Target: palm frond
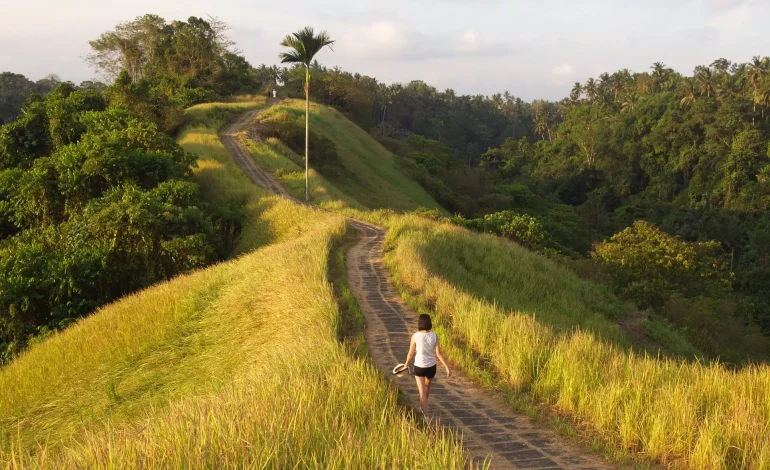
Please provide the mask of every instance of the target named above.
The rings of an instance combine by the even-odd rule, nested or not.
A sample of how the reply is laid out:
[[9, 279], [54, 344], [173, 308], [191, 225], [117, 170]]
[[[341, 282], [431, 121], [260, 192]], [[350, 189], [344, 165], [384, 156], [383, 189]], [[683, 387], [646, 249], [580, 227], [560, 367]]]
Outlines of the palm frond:
[[302, 63], [309, 67], [312, 62], [314, 57], [319, 51], [325, 47], [331, 47], [334, 42], [326, 31], [321, 31], [316, 35], [312, 27], [308, 26], [296, 32], [286, 36], [280, 44], [293, 50], [279, 54], [279, 57], [283, 63]]

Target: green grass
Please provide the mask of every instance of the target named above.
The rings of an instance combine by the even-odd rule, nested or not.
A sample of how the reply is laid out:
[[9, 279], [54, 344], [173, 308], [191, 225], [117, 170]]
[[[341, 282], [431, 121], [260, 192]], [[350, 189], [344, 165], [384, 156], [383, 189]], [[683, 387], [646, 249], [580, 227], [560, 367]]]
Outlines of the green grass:
[[196, 175], [208, 197], [228, 202], [239, 201], [248, 207], [237, 259], [144, 290], [103, 308], [64, 331], [36, 345], [0, 371], [0, 468], [464, 468], [463, 450], [451, 436], [417, 428], [397, 402], [397, 394], [366, 360], [354, 357], [337, 339], [343, 319], [328, 276], [332, 247], [342, 239], [347, 229], [343, 217], [316, 211], [264, 193], [248, 181], [227, 158], [214, 137], [226, 118], [211, 119], [203, 114], [179, 138], [184, 147], [201, 153], [201, 163]]
[[[216, 130], [240, 111], [262, 105], [246, 102], [204, 105], [187, 111], [191, 126], [180, 135], [182, 146], [201, 155], [195, 175], [210, 202], [244, 207], [243, 231], [237, 246], [239, 258], [140, 292], [107, 307], [37, 345], [0, 372], [0, 466], [7, 468], [61, 467], [290, 468], [458, 468], [465, 465], [459, 445], [448, 436], [418, 429], [398, 405], [398, 396], [362, 356], [361, 314], [344, 281], [345, 222], [342, 216], [315, 211], [266, 194], [238, 170], [217, 138]], [[605, 452], [617, 456], [630, 455], [674, 468], [770, 470], [770, 367], [750, 366], [740, 370], [637, 352], [618, 324], [626, 319], [631, 309], [602, 287], [580, 279], [563, 267], [499, 238], [474, 233], [436, 220], [394, 212], [437, 206], [418, 185], [399, 173], [391, 155], [363, 132], [331, 109], [314, 105], [311, 126], [335, 142], [350, 180], [332, 181], [312, 173], [313, 203], [388, 227], [386, 259], [404, 296], [419, 310], [432, 313], [451, 359], [476, 381], [497, 389], [513, 402], [545, 410], [564, 430], [595, 440]], [[295, 196], [303, 195], [303, 174], [280, 141], [250, 143], [256, 162], [272, 170]], [[684, 351], [691, 347], [660, 323], [646, 325], [653, 338]], [[293, 102], [266, 112], [301, 114], [304, 105]], [[282, 345], [295, 339], [299, 330], [303, 340], [287, 351]]]
[[[450, 340], [446, 347], [452, 359], [478, 382], [500, 390], [515, 407], [537, 413], [542, 410], [560, 431], [577, 435], [611, 457], [626, 461], [629, 455], [642, 462], [654, 462], [675, 468], [702, 469], [770, 469], [770, 369], [766, 366], [751, 366], [735, 371], [718, 364], [705, 364], [643, 351], [654, 348], [648, 344], [635, 345], [619, 325], [633, 314], [630, 306], [621, 302], [604, 287], [577, 278], [571, 271], [510, 242], [492, 236], [478, 234], [425, 218], [382, 211], [375, 213], [360, 210], [373, 195], [354, 181], [337, 184], [314, 174], [315, 203], [348, 215], [376, 222], [388, 228], [387, 261], [405, 297], [419, 310], [436, 315], [438, 333]], [[310, 124], [342, 148], [357, 149], [345, 158], [353, 158], [362, 150], [347, 141], [348, 127], [337, 114], [317, 105]], [[651, 338], [660, 342], [671, 352], [694, 354], [698, 352], [665, 324], [646, 324]], [[291, 163], [281, 142], [260, 143], [252, 149], [258, 162], [267, 166], [268, 159]], [[363, 161], [345, 166], [365, 175], [381, 171]], [[300, 103], [293, 102], [289, 111], [284, 107], [269, 111], [301, 113]], [[300, 177], [298, 167], [272, 170]], [[293, 192], [300, 197], [302, 187], [296, 183]], [[290, 178], [283, 179], [291, 187]]]
[[[315, 173], [312, 186], [313, 194], [316, 203], [344, 202], [347, 206], [359, 209], [392, 209], [398, 211], [409, 211], [420, 207], [443, 210], [435, 200], [416, 182], [410, 179], [399, 170], [394, 156], [371, 136], [346, 118], [340, 113], [328, 107], [311, 103], [310, 125], [312, 130], [330, 139], [335, 144], [343, 170], [339, 176], [324, 179]], [[271, 142], [253, 142], [252, 151], [258, 163], [275, 172], [292, 195], [304, 195], [304, 171], [286, 156], [292, 151], [285, 146]], [[261, 113], [260, 119], [269, 120], [277, 115], [286, 114], [299, 120], [304, 118], [304, 101], [292, 100]]]
[[626, 307], [597, 285], [589, 284], [562, 267], [502, 239], [473, 233], [450, 225], [411, 216], [393, 220], [388, 233], [388, 262], [402, 289], [420, 309], [435, 314], [443, 334], [453, 340], [448, 349], [453, 360], [481, 382], [500, 387], [506, 393], [529, 397], [533, 403], [543, 404], [555, 414], [572, 420], [573, 426], [605, 441], [605, 448], [682, 468], [699, 469], [770, 469], [770, 367], [751, 366], [735, 371], [720, 365], [684, 361], [632, 352], [618, 327], [610, 319], [624, 317]]

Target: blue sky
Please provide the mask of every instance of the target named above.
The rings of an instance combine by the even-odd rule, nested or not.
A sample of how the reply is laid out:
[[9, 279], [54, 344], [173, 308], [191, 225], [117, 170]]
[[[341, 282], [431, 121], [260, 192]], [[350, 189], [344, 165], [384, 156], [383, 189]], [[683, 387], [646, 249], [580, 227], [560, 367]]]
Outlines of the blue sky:
[[753, 55], [770, 55], [770, 39], [764, 23], [770, 16], [770, 2], [761, 0], [647, 0], [641, 2], [550, 0], [531, 1], [508, 0], [406, 0], [372, 1], [313, 0], [273, 1], [253, 0], [183, 1], [137, 0], [116, 2], [111, 0], [29, 1], [4, 0], [0, 20], [0, 71], [13, 71], [37, 80], [50, 72], [77, 83], [96, 75], [83, 60], [89, 51], [87, 42], [118, 23], [151, 12], [169, 20], [214, 15], [232, 26], [230, 34], [251, 64], [276, 63], [282, 36], [308, 24], [328, 31], [337, 42], [334, 52], [325, 51], [318, 57], [322, 63], [370, 75], [389, 83], [421, 79], [441, 89], [452, 88], [461, 93], [490, 94], [507, 90], [527, 100], [538, 98], [558, 99], [568, 94], [573, 82], [626, 67], [634, 71], [647, 70], [652, 62], [661, 61], [685, 74], [720, 57], [747, 62]]

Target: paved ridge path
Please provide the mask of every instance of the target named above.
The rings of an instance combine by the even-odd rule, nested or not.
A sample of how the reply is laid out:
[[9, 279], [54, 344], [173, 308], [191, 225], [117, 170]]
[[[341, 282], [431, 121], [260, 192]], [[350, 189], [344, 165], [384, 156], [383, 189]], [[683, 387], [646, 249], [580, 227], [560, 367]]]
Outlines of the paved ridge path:
[[[431, 387], [430, 407], [432, 416], [461, 434], [464, 446], [476, 463], [480, 463], [489, 458], [494, 469], [581, 470], [614, 468], [599, 457], [587, 454], [553, 432], [535, 424], [528, 418], [516, 415], [496, 394], [484, 391], [463, 376], [459, 370], [454, 370], [451, 380], [446, 378], [440, 367], [437, 376]], [[362, 233], [362, 238], [349, 252], [347, 258], [348, 283], [366, 317], [366, 337], [369, 353], [376, 367], [387, 377], [391, 378], [410, 399], [415, 406], [419, 407], [417, 388], [411, 376], [398, 379], [391, 375], [391, 368], [406, 357], [412, 332], [415, 328], [417, 315], [404, 304], [392, 284], [389, 271], [382, 261], [384, 230], [366, 222], [349, 219], [349, 223]], [[237, 133], [257, 115], [259, 110], [248, 113], [222, 133], [220, 138], [236, 162], [255, 183], [286, 198], [291, 198], [271, 175], [258, 167], [239, 139]]]

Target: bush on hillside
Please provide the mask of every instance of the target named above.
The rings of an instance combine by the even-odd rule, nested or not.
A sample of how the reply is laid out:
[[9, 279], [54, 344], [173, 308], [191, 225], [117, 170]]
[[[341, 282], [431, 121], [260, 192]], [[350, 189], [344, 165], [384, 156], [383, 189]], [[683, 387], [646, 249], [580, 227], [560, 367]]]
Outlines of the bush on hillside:
[[456, 223], [476, 231], [491, 233], [508, 238], [528, 248], [535, 250], [545, 248], [548, 237], [542, 225], [536, 218], [525, 214], [520, 214], [514, 211], [507, 210], [485, 215], [483, 218], [471, 219], [466, 219], [459, 217], [455, 218]]
[[63, 83], [43, 99], [30, 99], [20, 119], [0, 128], [0, 363], [23, 349], [27, 339], [42, 332], [59, 329], [105, 303], [153, 283], [205, 265], [225, 256], [239, 227], [237, 211], [209, 211], [200, 196], [198, 185], [190, 181], [195, 157], [185, 151], [151, 121], [121, 105], [107, 106], [98, 92], [77, 90]]
[[728, 293], [733, 275], [729, 272], [729, 260], [718, 242], [687, 242], [678, 237], [671, 236], [646, 221], [637, 221], [634, 225], [615, 235], [608, 241], [597, 244], [591, 254], [592, 258], [607, 268], [612, 275], [615, 288], [627, 298], [634, 300], [643, 308], [651, 307], [658, 308], [662, 307], [666, 300], [674, 296], [694, 297], [705, 291], [714, 296]]

